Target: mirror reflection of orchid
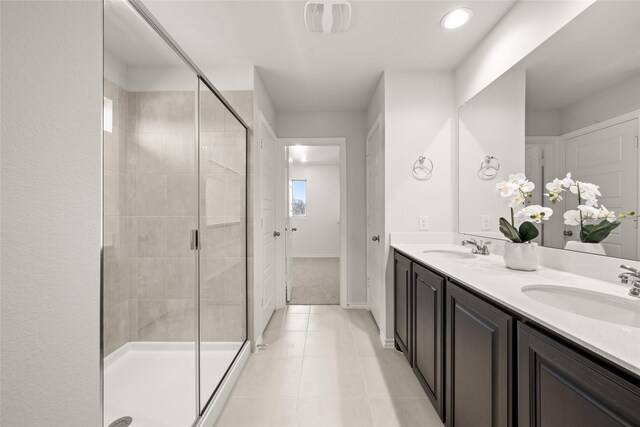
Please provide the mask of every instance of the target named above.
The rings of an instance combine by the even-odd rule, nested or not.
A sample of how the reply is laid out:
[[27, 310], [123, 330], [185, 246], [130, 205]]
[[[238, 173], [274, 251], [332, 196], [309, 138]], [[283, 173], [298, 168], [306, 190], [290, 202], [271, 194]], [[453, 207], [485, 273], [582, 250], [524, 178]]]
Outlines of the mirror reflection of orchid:
[[499, 228], [503, 235], [515, 243], [526, 243], [531, 241], [538, 237], [539, 232], [535, 224], [539, 224], [548, 219], [553, 213], [552, 209], [538, 205], [530, 205], [530, 200], [532, 197], [535, 184], [528, 180], [523, 173], [511, 174], [507, 181], [500, 182], [496, 186], [501, 196], [509, 200], [508, 206], [511, 211], [510, 221], [504, 218], [500, 218], [499, 222], [500, 224]]
[[613, 230], [620, 226], [620, 219], [631, 217], [638, 218], [634, 212], [616, 215], [613, 211], [609, 211], [604, 205], [598, 206], [598, 198], [601, 194], [597, 185], [572, 179], [570, 172], [564, 179], [555, 178], [552, 182], [546, 184], [547, 193], [545, 194], [554, 204], [563, 199], [563, 193], [567, 191], [577, 196], [578, 204], [577, 209], [565, 211], [564, 217], [566, 226], [580, 226], [580, 239], [582, 243], [599, 243], [606, 239]]

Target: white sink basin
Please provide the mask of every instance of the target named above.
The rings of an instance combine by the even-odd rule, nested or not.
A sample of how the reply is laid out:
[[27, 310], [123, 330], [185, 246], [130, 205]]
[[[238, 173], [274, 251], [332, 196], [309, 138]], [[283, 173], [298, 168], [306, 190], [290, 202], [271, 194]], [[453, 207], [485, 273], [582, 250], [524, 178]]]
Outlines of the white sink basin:
[[454, 259], [471, 259], [476, 258], [476, 255], [466, 252], [457, 251], [453, 250], [427, 250], [422, 253], [435, 257], [439, 258]]
[[611, 323], [640, 328], [640, 300], [636, 301], [604, 293], [567, 287], [551, 285], [530, 285], [522, 288], [522, 292], [529, 297], [537, 301], [560, 310]]

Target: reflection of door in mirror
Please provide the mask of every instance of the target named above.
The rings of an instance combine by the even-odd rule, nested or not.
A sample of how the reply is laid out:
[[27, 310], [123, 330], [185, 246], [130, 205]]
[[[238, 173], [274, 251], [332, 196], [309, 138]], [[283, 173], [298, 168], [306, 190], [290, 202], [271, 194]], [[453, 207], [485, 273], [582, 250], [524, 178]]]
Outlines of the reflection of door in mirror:
[[[634, 119], [568, 138], [565, 143], [565, 157], [566, 171], [571, 172], [574, 179], [599, 185], [602, 195], [599, 199], [600, 205], [617, 213], [635, 211], [638, 204], [638, 156], [637, 151], [638, 120]], [[637, 222], [627, 219], [602, 242], [608, 256], [636, 259], [638, 240]], [[567, 209], [575, 209], [577, 203], [571, 198], [567, 196], [566, 204]], [[578, 239], [580, 234], [575, 231], [570, 239]]]

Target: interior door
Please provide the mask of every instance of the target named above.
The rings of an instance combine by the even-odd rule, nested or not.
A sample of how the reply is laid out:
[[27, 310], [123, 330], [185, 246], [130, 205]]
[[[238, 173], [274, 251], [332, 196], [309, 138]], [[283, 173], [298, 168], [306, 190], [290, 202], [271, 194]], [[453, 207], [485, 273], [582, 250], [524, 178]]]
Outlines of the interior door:
[[367, 179], [367, 262], [367, 296], [369, 309], [379, 325], [383, 325], [382, 310], [382, 253], [380, 215], [380, 204], [382, 188], [380, 184], [380, 151], [382, 139], [380, 120], [379, 119], [369, 133], [367, 140], [367, 165], [366, 169]]
[[291, 213], [289, 207], [291, 206], [292, 192], [292, 186], [290, 177], [289, 160], [289, 147], [285, 147], [285, 157], [286, 161], [284, 162], [285, 192], [286, 195], [285, 200], [286, 205], [284, 210], [285, 218], [285, 274], [286, 302], [290, 301], [294, 284], [294, 277], [292, 269], [293, 247], [293, 233], [298, 230], [292, 228], [291, 219]]
[[[565, 159], [567, 171], [572, 173], [574, 179], [599, 185], [602, 196], [598, 201], [608, 209], [619, 213], [638, 210], [638, 156], [637, 152], [638, 120], [636, 119], [568, 139], [565, 144]], [[636, 259], [637, 253], [637, 221], [624, 221], [603, 243], [608, 256]], [[577, 203], [573, 197], [566, 195], [566, 209], [575, 209]], [[579, 231], [572, 227], [567, 227], [567, 231], [571, 230], [573, 234], [572, 239], [579, 239]]]
[[275, 165], [275, 136], [266, 122], [262, 119], [261, 128], [261, 196], [262, 216], [261, 220], [262, 244], [262, 327], [265, 328], [274, 311], [276, 302], [276, 271], [277, 267], [276, 258], [276, 241], [278, 234], [276, 230], [275, 187], [276, 172]]

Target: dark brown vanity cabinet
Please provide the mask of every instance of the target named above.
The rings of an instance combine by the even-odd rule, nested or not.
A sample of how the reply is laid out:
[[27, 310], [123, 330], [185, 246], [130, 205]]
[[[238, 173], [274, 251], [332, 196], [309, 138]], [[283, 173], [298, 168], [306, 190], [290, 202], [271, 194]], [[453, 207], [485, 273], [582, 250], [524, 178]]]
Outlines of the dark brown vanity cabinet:
[[569, 426], [592, 427], [640, 426], [640, 388], [615, 375], [549, 337], [523, 324], [518, 324], [518, 427], [564, 427]]
[[412, 338], [411, 329], [411, 276], [412, 264], [410, 260], [397, 252], [394, 255], [394, 272], [395, 276], [394, 285], [395, 331], [394, 335], [396, 347], [403, 352], [410, 364], [412, 363], [411, 338]]
[[417, 264], [413, 264], [413, 369], [418, 379], [441, 418], [443, 418], [444, 407], [443, 400], [443, 320], [444, 316], [443, 309], [445, 286], [445, 281], [443, 277]]
[[445, 384], [446, 422], [449, 427], [506, 427], [513, 425], [512, 396], [512, 334], [514, 321], [513, 317], [455, 285], [448, 282], [446, 289], [446, 349], [446, 373]]

